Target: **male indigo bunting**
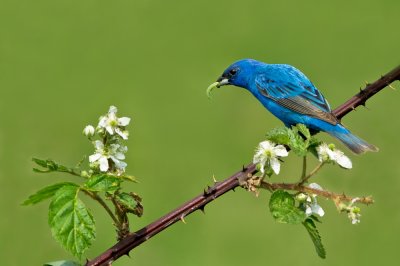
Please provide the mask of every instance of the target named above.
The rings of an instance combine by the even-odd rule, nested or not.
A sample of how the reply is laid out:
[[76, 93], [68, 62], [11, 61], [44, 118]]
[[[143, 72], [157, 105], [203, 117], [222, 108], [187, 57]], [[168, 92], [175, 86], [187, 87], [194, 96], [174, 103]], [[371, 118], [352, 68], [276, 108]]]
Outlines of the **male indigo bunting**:
[[251, 59], [246, 59], [235, 62], [225, 70], [220, 78], [207, 89], [208, 96], [214, 88], [218, 88], [225, 85], [233, 85], [244, 88], [251, 92], [269, 111], [282, 121], [288, 127], [301, 123], [305, 125], [314, 132], [324, 131], [340, 140], [342, 142], [355, 153], [359, 154], [368, 151], [378, 151], [377, 147], [366, 142], [353, 134], [341, 124], [339, 120], [332, 114], [331, 109], [327, 101], [322, 94], [301, 71], [292, 66], [284, 64], [268, 64]]

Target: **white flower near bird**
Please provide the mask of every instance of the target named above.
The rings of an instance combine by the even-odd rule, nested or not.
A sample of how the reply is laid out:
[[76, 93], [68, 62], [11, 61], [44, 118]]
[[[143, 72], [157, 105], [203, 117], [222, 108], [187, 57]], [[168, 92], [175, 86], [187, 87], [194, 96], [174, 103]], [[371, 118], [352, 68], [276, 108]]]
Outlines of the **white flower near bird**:
[[286, 149], [283, 145], [277, 145], [272, 142], [267, 140], [260, 143], [256, 150], [256, 152], [253, 159], [253, 163], [258, 165], [260, 169], [261, 173], [265, 174], [265, 170], [267, 167], [267, 173], [270, 168], [275, 174], [279, 174], [280, 170], [280, 165], [279, 158], [288, 156], [288, 153]]
[[325, 143], [320, 144], [316, 149], [318, 154], [318, 158], [320, 162], [332, 162], [336, 163], [340, 166], [347, 169], [351, 169], [352, 167], [352, 163], [350, 159], [341, 151], [335, 148], [334, 145], [328, 145]]

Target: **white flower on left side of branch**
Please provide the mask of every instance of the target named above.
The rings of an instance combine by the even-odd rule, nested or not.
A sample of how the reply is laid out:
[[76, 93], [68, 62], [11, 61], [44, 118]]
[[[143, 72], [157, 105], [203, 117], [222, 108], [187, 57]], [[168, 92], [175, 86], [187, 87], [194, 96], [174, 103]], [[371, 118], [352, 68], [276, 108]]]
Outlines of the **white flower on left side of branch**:
[[328, 145], [325, 143], [320, 144], [316, 149], [318, 154], [318, 158], [320, 162], [332, 162], [336, 163], [340, 166], [347, 169], [351, 169], [352, 167], [352, 163], [350, 159], [341, 151], [337, 149], [332, 145]]
[[124, 117], [118, 118], [116, 114], [118, 110], [116, 106], [110, 106], [109, 110], [107, 115], [103, 116], [101, 116], [98, 124], [98, 128], [102, 128], [106, 130], [110, 135], [114, 135], [114, 133], [116, 133], [124, 139], [128, 139], [128, 135], [129, 135], [127, 131], [124, 131], [120, 128], [127, 126], [130, 122], [131, 118], [127, 117]]
[[109, 166], [108, 161], [108, 157], [106, 152], [104, 148], [104, 144], [101, 141], [97, 140], [94, 143], [94, 145], [96, 149], [94, 154], [89, 156], [89, 162], [93, 164], [94, 163], [98, 162], [99, 164], [100, 171], [105, 172], [108, 170]]
[[279, 158], [288, 156], [288, 153], [286, 149], [283, 145], [277, 145], [272, 142], [267, 140], [260, 143], [256, 150], [253, 160], [253, 164], [259, 164], [261, 173], [265, 174], [265, 168], [267, 167], [272, 169], [275, 174], [279, 174], [280, 170], [280, 165]]
[[89, 156], [89, 162], [93, 164], [98, 162], [100, 171], [105, 172], [109, 171], [109, 163], [108, 159], [111, 159], [114, 163], [116, 169], [121, 172], [124, 172], [127, 164], [121, 160], [125, 160], [125, 154], [128, 148], [125, 146], [118, 144], [110, 144], [107, 151], [104, 146], [104, 145], [100, 140], [96, 140], [94, 143], [96, 149], [94, 154]]

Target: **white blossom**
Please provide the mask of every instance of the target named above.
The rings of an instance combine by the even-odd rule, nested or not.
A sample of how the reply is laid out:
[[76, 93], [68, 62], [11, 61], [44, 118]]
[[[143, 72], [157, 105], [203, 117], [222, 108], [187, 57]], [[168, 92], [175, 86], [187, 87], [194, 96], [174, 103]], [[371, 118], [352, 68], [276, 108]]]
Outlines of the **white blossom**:
[[286, 149], [283, 145], [276, 145], [275, 143], [268, 141], [264, 141], [259, 144], [259, 145], [254, 156], [253, 161], [254, 164], [259, 164], [260, 168], [260, 171], [264, 174], [266, 166], [271, 168], [275, 174], [279, 174], [280, 170], [280, 163], [278, 159], [280, 157], [284, 157], [288, 156], [288, 153]]
[[317, 149], [318, 157], [320, 162], [332, 162], [336, 163], [342, 167], [347, 169], [351, 169], [352, 167], [352, 163], [350, 159], [341, 151], [337, 149], [332, 145], [328, 145], [325, 143], [323, 143], [316, 148]]
[[113, 161], [116, 169], [121, 172], [124, 172], [127, 164], [121, 160], [125, 160], [125, 154], [127, 150], [127, 147], [119, 144], [110, 144], [109, 147], [105, 148], [103, 143], [99, 140], [96, 140], [94, 143], [96, 150], [94, 154], [89, 156], [89, 162], [93, 164], [98, 162], [100, 171], [105, 172], [109, 171], [109, 158]]
[[[296, 196], [296, 199], [302, 203], [305, 210], [306, 215], [309, 216], [315, 214], [321, 217], [324, 216], [325, 213], [321, 206], [319, 206], [317, 200], [317, 195], [315, 194], [301, 193]], [[322, 187], [315, 183], [311, 183], [308, 187], [319, 190], [323, 190]]]
[[105, 172], [109, 169], [108, 158], [106, 151], [104, 149], [104, 145], [100, 140], [96, 140], [94, 143], [96, 149], [94, 154], [89, 156], [89, 162], [93, 164], [94, 163], [99, 163], [100, 171]]
[[124, 171], [128, 163], [121, 161], [125, 159], [125, 153], [127, 152], [128, 148], [119, 144], [111, 144], [110, 147], [109, 156], [114, 163], [117, 170]]
[[123, 130], [121, 127], [125, 127], [129, 124], [131, 119], [128, 117], [124, 117], [118, 118], [116, 115], [117, 111], [117, 107], [113, 106], [110, 106], [108, 114], [104, 116], [101, 116], [98, 124], [98, 128], [103, 129], [105, 129], [110, 135], [114, 135], [116, 133], [124, 139], [128, 139], [128, 132]]
[[94, 136], [95, 132], [95, 128], [91, 125], [88, 125], [84, 128], [83, 133], [84, 135], [90, 137]]

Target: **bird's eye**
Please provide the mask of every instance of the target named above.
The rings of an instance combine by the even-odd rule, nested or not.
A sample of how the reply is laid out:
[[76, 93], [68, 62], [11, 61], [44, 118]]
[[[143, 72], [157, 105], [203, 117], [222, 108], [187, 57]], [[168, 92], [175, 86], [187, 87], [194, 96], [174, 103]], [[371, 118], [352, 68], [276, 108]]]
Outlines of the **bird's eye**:
[[237, 69], [232, 69], [229, 71], [230, 75], [234, 76], [237, 72]]

